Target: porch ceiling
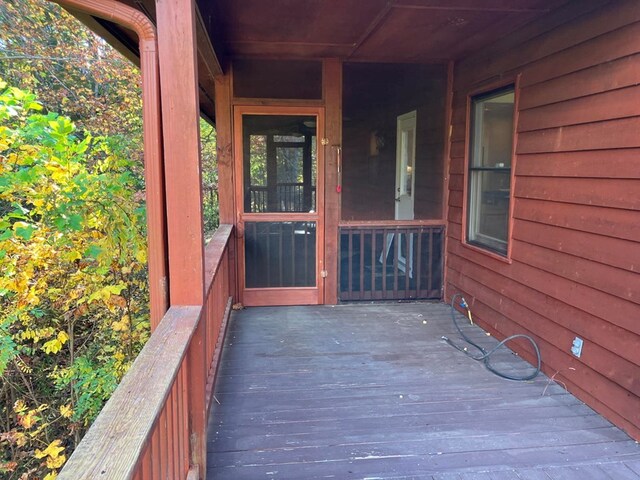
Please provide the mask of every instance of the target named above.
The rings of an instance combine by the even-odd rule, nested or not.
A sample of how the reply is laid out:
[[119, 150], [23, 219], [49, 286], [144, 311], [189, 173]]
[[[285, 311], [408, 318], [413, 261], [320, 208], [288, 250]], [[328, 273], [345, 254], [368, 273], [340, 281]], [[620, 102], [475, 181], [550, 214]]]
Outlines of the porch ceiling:
[[336, 57], [358, 61], [431, 63], [460, 58], [497, 40], [521, 26], [567, 2], [567, 0], [366, 0], [273, 0], [266, 2], [262, 0], [197, 0], [205, 24], [213, 37], [213, 43], [225, 56], [257, 56], [307, 58]]
[[[353, 61], [413, 63], [436, 63], [458, 59], [493, 43], [523, 25], [573, 0], [298, 0], [196, 0], [200, 11], [197, 19], [198, 61], [201, 112], [210, 119], [214, 118], [214, 77], [218, 71], [217, 57], [224, 64], [233, 56], [279, 58], [322, 58], [335, 57]], [[136, 34], [109, 22], [73, 10], [72, 13], [133, 61], [138, 57]], [[154, 0], [118, 0], [146, 14], [154, 23], [156, 15]], [[579, 10], [579, 0], [574, 0]]]

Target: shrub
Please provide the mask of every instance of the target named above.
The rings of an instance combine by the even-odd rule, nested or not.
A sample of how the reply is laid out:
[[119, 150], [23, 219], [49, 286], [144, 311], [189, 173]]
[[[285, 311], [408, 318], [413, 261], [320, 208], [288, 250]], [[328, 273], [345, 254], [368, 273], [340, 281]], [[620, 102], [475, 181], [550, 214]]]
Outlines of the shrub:
[[72, 120], [54, 113], [44, 113], [33, 95], [0, 82], [0, 376], [0, 474], [5, 478], [53, 478], [112, 392], [149, 336], [144, 197], [140, 181], [132, 172], [132, 162], [121, 154], [119, 139], [77, 134]]

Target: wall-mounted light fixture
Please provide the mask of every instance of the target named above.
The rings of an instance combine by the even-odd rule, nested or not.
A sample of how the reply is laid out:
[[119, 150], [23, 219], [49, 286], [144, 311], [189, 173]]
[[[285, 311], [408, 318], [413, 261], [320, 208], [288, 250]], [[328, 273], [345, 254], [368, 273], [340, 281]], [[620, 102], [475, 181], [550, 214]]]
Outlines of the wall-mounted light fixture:
[[380, 132], [376, 130], [371, 132], [370, 137], [370, 156], [375, 156], [379, 155], [382, 150], [384, 150], [385, 145], [386, 141], [384, 136]]

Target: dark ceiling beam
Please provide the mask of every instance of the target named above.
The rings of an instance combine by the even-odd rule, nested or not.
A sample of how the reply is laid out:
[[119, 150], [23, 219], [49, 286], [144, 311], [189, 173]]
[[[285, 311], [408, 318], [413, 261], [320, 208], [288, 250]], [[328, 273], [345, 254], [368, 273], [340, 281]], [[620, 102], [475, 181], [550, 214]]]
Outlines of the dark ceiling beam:
[[315, 42], [300, 42], [278, 41], [245, 40], [230, 40], [225, 42], [226, 45], [240, 45], [244, 44], [248, 45], [255, 44], [261, 45], [284, 46], [311, 46], [334, 47], [352, 47], [356, 45], [353, 43], [337, 43]]
[[357, 51], [364, 42], [374, 33], [378, 30], [383, 23], [386, 18], [391, 10], [394, 6], [395, 0], [389, 0], [387, 3], [369, 25], [364, 32], [356, 42], [352, 50], [347, 57], [348, 58], [352, 57]]
[[501, 7], [455, 6], [433, 6], [423, 5], [401, 4], [397, 4], [393, 6], [393, 8], [404, 9], [425, 10], [450, 11], [455, 12], [459, 11], [480, 12], [516, 13], [545, 13], [551, 10], [548, 8], [519, 8]]
[[222, 76], [224, 72], [218, 57], [212, 43], [204, 21], [199, 8], [197, 4], [195, 5], [196, 15], [196, 37], [198, 48], [198, 55], [201, 56], [207, 70], [207, 74], [213, 79]]
[[350, 59], [357, 53], [360, 48], [375, 32], [381, 28], [393, 9], [401, 9], [443, 11], [449, 11], [453, 14], [460, 12], [486, 12], [501, 13], [540, 14], [550, 12], [549, 8], [532, 7], [528, 8], [489, 6], [453, 6], [445, 4], [441, 5], [427, 5], [406, 3], [402, 4], [397, 3], [398, 0], [389, 0], [369, 25], [365, 31], [357, 41], [347, 58]]

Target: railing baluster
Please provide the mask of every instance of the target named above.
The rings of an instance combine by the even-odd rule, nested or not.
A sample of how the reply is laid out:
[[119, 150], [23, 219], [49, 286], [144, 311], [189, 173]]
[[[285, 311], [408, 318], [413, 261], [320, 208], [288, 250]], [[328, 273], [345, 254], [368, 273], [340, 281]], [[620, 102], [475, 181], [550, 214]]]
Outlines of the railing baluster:
[[427, 282], [428, 286], [428, 290], [430, 291], [434, 290], [433, 279], [433, 268], [434, 264], [433, 259], [433, 238], [434, 230], [432, 227], [429, 231], [429, 243], [428, 264], [429, 268], [427, 270], [428, 280]]
[[[285, 232], [285, 223], [279, 223], [278, 244], [278, 263], [279, 285], [281, 286], [285, 285], [284, 276], [284, 264], [285, 258], [283, 246], [283, 239]], [[291, 224], [291, 228], [295, 229], [295, 224]]]
[[370, 278], [371, 283], [370, 294], [369, 298], [375, 298], [376, 286], [376, 236], [377, 234], [374, 228], [371, 232], [371, 269], [370, 267], [371, 275], [371, 280]]
[[171, 437], [173, 449], [172, 455], [173, 457], [173, 467], [174, 477], [177, 479], [181, 478], [182, 472], [180, 464], [180, 448], [179, 441], [181, 420], [179, 416], [179, 410], [178, 406], [179, 396], [179, 387], [177, 383], [175, 383], [172, 389], [171, 398], [172, 422], [172, 437]]
[[353, 286], [353, 230], [349, 230], [348, 239], [348, 287], [349, 297], [352, 298]]
[[152, 462], [151, 464], [152, 458], [151, 453], [152, 453], [150, 444], [148, 444], [144, 454], [141, 462], [141, 466], [139, 470], [139, 477], [143, 480], [152, 480], [153, 476], [152, 475]]
[[364, 294], [364, 262], [365, 256], [364, 239], [365, 231], [361, 229], [360, 234], [360, 268], [359, 283], [360, 287], [359, 288], [359, 294], [362, 298]]
[[393, 244], [392, 248], [393, 254], [393, 289], [392, 298], [397, 298], [398, 292], [398, 259], [401, 241], [400, 241], [398, 228], [395, 228], [393, 235]]
[[174, 467], [175, 458], [173, 448], [174, 429], [173, 406], [173, 387], [166, 401], [165, 407], [167, 424], [167, 474], [169, 479], [175, 474]]
[[152, 434], [152, 442], [151, 446], [152, 456], [152, 476], [155, 480], [155, 478], [161, 478], [161, 458], [160, 439], [159, 428], [160, 430], [159, 422], [156, 422], [156, 424]]
[[[266, 223], [266, 249], [267, 254], [266, 254], [265, 258], [267, 274], [267, 285], [271, 286], [275, 284], [273, 284], [273, 280], [271, 274], [271, 265], [270, 259], [272, 255], [271, 248], [271, 242], [270, 240], [272, 223]], [[256, 225], [258, 224], [256, 221]], [[254, 257], [257, 258], [259, 257]]]
[[164, 480], [168, 477], [168, 452], [169, 450], [168, 445], [167, 416], [166, 408], [163, 408], [160, 417], [159, 439], [160, 441], [160, 478]]
[[416, 271], [414, 276], [415, 280], [416, 290], [416, 298], [422, 297], [422, 254], [422, 241], [424, 233], [424, 228], [421, 227], [418, 231], [417, 236], [416, 261], [415, 259], [416, 267]]
[[387, 282], [386, 273], [387, 260], [389, 248], [389, 236], [386, 229], [382, 229], [383, 237], [383, 249], [380, 257], [382, 265], [382, 272], [381, 276], [382, 282], [382, 294], [381, 298], [386, 298], [386, 290], [387, 290], [386, 286]]
[[410, 298], [409, 290], [410, 286], [410, 274], [412, 271], [412, 252], [410, 247], [411, 241], [410, 236], [411, 234], [408, 229], [404, 230], [403, 238], [405, 242], [405, 268], [404, 283], [405, 297]]
[[181, 479], [185, 472], [184, 455], [183, 456], [184, 449], [184, 440], [183, 436], [184, 430], [183, 421], [184, 423], [183, 382], [183, 369], [181, 366], [176, 379], [176, 410], [177, 428], [175, 433], [176, 437], [176, 443], [178, 451], [176, 460]]

